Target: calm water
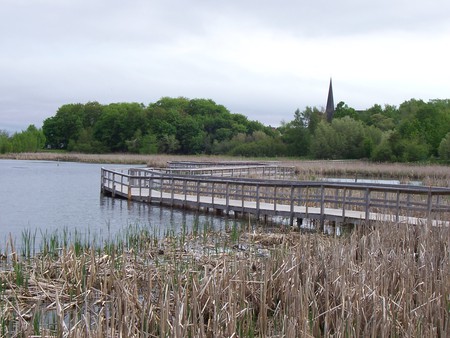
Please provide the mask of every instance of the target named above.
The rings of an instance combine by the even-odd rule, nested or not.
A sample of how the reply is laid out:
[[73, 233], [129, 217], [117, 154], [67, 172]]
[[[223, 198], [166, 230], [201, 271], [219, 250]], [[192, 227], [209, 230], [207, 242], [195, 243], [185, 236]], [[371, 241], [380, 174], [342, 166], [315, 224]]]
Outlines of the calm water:
[[89, 234], [89, 237], [104, 238], [115, 236], [123, 229], [130, 225], [136, 225], [148, 227], [157, 234], [163, 234], [169, 231], [179, 231], [184, 223], [188, 229], [195, 223], [200, 225], [201, 229], [206, 225], [219, 229], [228, 226], [228, 220], [217, 216], [201, 214], [139, 203], [102, 196], [100, 192], [100, 170], [102, 166], [110, 168], [131, 167], [115, 165], [75, 163], [69, 162], [5, 160], [0, 160], [0, 253], [11, 236], [16, 239], [16, 245], [20, 245], [22, 233], [26, 230], [36, 231], [36, 237], [38, 243], [42, 233], [62, 232], [65, 227], [72, 233], [76, 230], [78, 234]]

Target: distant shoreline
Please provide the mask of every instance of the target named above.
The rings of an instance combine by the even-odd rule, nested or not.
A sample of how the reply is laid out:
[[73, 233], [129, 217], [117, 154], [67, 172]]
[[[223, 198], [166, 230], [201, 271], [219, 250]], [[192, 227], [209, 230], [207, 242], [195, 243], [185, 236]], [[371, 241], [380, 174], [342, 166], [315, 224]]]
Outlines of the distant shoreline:
[[[256, 160], [278, 161], [287, 166], [294, 166], [299, 180], [315, 180], [321, 177], [337, 177], [385, 179], [397, 179], [403, 182], [422, 180], [424, 185], [443, 186], [450, 186], [450, 166], [433, 164], [401, 163], [376, 163], [358, 160], [341, 161], [321, 160], [307, 160], [284, 158], [270, 158], [264, 159], [260, 158]], [[0, 154], [0, 159], [59, 161], [88, 163], [113, 164], [146, 165], [150, 167], [162, 168], [167, 166], [167, 162], [187, 160], [192, 161], [229, 161], [245, 160], [241, 157], [197, 155], [166, 155], [162, 154], [152, 155], [130, 154], [92, 154], [45, 152], [35, 153], [16, 153]], [[253, 159], [244, 158], [248, 161]]]
[[231, 157], [220, 156], [196, 156], [192, 155], [188, 156], [176, 155], [152, 155], [130, 154], [123, 153], [111, 154], [93, 154], [71, 153], [45, 152], [37, 152], [35, 153], [14, 153], [0, 154], [0, 159], [28, 160], [61, 161], [73, 162], [92, 163], [119, 164], [132, 164], [149, 165], [161, 167], [165, 167], [168, 161], [187, 160], [185, 159], [202, 161], [223, 159], [224, 160], [228, 159]]

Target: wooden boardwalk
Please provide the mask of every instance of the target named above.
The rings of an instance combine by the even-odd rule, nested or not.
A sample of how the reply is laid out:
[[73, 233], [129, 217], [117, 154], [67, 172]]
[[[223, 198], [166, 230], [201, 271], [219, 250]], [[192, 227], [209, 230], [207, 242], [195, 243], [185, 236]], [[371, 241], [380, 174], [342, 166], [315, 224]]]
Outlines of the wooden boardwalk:
[[[370, 222], [405, 223], [414, 225], [427, 224], [435, 226], [450, 226], [450, 188], [383, 184], [349, 183], [286, 180], [285, 177], [294, 173], [289, 167], [259, 164], [255, 166], [247, 165], [207, 168], [176, 168], [161, 170], [156, 170], [149, 168], [132, 168], [124, 170], [101, 169], [101, 192], [126, 199], [175, 207], [212, 210], [221, 213], [239, 215], [250, 214], [258, 218], [277, 216], [287, 218], [291, 225], [301, 225], [305, 219], [312, 220], [323, 227], [324, 222], [357, 224]], [[256, 174], [282, 179], [263, 179], [253, 178]]]

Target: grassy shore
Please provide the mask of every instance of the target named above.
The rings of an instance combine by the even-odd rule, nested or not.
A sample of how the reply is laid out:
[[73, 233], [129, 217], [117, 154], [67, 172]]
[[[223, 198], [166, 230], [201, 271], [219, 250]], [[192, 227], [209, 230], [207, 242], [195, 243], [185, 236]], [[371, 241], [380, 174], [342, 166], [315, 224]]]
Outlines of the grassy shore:
[[98, 246], [77, 242], [69, 243], [37, 257], [20, 256], [11, 245], [0, 270], [0, 335], [11, 337], [49, 336], [70, 337], [368, 337], [447, 337], [450, 329], [450, 273], [449, 228], [410, 227], [402, 225], [375, 224], [369, 227], [358, 227], [348, 236], [336, 237], [295, 232], [268, 232], [234, 228], [225, 233], [195, 232], [158, 239], [146, 230], [136, 227], [130, 229], [119, 239]]
[[[311, 161], [295, 160], [283, 158], [271, 158], [266, 160], [271, 160], [280, 161], [281, 164], [295, 167], [298, 179], [305, 180], [313, 180], [322, 177], [372, 178], [373, 179], [398, 179], [403, 183], [407, 183], [411, 181], [420, 180], [425, 185], [441, 186], [450, 187], [450, 166], [431, 164], [380, 163], [373, 163], [365, 161], [354, 160], [350, 161], [329, 161], [325, 160], [315, 161]], [[153, 167], [165, 167], [168, 161], [179, 161], [183, 160], [198, 161], [206, 161], [247, 160], [249, 159], [223, 156], [200, 156], [159, 155], [115, 154], [88, 154], [66, 153], [43, 152], [41, 153], [28, 153], [6, 154], [0, 155], [0, 158], [8, 159], [35, 160], [71, 161], [91, 163], [146, 165]]]

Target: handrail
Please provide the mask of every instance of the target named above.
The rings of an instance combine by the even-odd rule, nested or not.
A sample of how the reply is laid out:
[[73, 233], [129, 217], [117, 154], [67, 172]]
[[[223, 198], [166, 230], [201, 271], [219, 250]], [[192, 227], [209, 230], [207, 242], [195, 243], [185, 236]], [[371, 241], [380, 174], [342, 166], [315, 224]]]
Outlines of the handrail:
[[[396, 184], [374, 183], [350, 182], [334, 182], [312, 181], [302, 181], [280, 180], [237, 177], [205, 176], [192, 176], [178, 175], [167, 173], [163, 173], [149, 169], [140, 169], [144, 172], [149, 173], [149, 175], [144, 175], [146, 178], [151, 175], [153, 179], [167, 178], [179, 180], [210, 182], [214, 182], [252, 184], [257, 184], [267, 186], [272, 186], [275, 184], [279, 186], [289, 187], [293, 185], [297, 187], [318, 187], [322, 186], [327, 187], [334, 188], [338, 187], [356, 190], [364, 190], [367, 188], [371, 190], [411, 192], [421, 194], [426, 194], [430, 192], [434, 194], [450, 195], [450, 188], [442, 187]], [[144, 177], [140, 175], [124, 173], [113, 169], [102, 168], [103, 171], [119, 174], [130, 179], [138, 179]]]
[[[248, 212], [258, 215], [265, 212], [290, 215], [291, 219], [300, 214], [305, 217], [312, 214], [322, 221], [326, 218], [344, 219], [353, 218], [361, 218], [368, 221], [382, 215], [397, 222], [412, 217], [423, 219], [443, 219], [446, 223], [450, 213], [450, 188], [404, 185], [351, 182], [298, 181], [234, 177], [183, 175], [168, 174], [151, 168], [133, 168], [125, 170], [117, 170], [102, 168], [102, 191], [108, 190], [113, 196], [118, 192], [120, 196], [131, 199], [159, 202], [173, 205], [181, 200], [184, 205], [203, 206], [215, 208], [222, 208], [227, 211]], [[240, 210], [231, 204], [239, 202]], [[361, 213], [355, 216], [355, 210]], [[187, 200], [192, 196], [192, 202]], [[306, 209], [300, 212], [300, 207]], [[251, 208], [249, 203], [254, 203]], [[207, 196], [210, 200], [206, 201]]]

